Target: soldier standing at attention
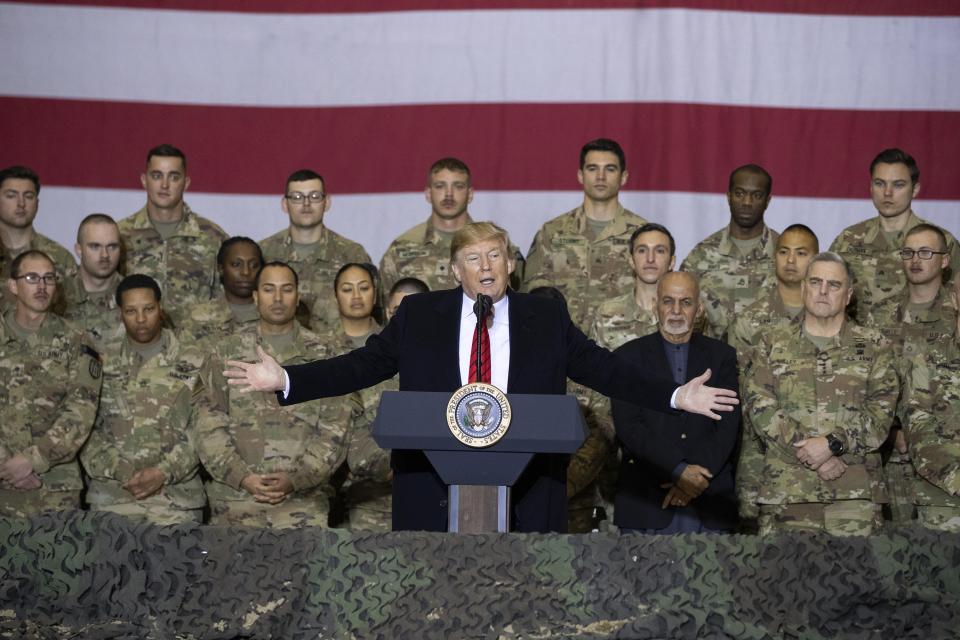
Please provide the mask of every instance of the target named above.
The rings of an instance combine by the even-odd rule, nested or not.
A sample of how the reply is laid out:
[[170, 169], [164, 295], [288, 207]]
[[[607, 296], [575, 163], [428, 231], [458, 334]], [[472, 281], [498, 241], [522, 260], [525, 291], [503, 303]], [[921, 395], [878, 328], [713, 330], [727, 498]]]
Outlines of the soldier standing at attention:
[[565, 297], [572, 319], [577, 326], [588, 327], [598, 304], [632, 289], [634, 275], [623, 268], [623, 259], [628, 256], [631, 236], [636, 229], [646, 223], [645, 219], [627, 210], [619, 202], [619, 191], [628, 179], [625, 155], [619, 144], [613, 140], [601, 138], [587, 143], [581, 148], [578, 180], [583, 185], [584, 197], [582, 205], [545, 223], [535, 235], [527, 259], [522, 290], [528, 292], [537, 287], [550, 286], [557, 288]]
[[97, 345], [103, 345], [123, 335], [119, 311], [115, 298], [115, 291], [121, 279], [118, 269], [122, 258], [122, 242], [117, 224], [112, 217], [101, 213], [94, 213], [85, 217], [78, 229], [75, 251], [80, 260], [79, 273], [74, 277], [63, 280], [63, 285], [66, 301], [65, 318], [78, 328], [85, 329]]
[[27, 250], [13, 260], [6, 285], [17, 304], [5, 312], [0, 323], [0, 442], [0, 515], [8, 517], [28, 517], [47, 509], [79, 508], [82, 482], [76, 454], [90, 433], [97, 410], [101, 384], [101, 364], [99, 355], [87, 342], [83, 334], [49, 311], [57, 286], [56, 266], [47, 255], [37, 250]]
[[682, 263], [681, 270], [694, 273], [700, 282], [707, 322], [706, 333], [712, 337], [723, 338], [737, 315], [775, 285], [774, 255], [778, 234], [764, 223], [764, 215], [772, 196], [772, 176], [763, 168], [753, 163], [736, 168], [731, 174], [728, 183], [727, 199], [730, 211], [730, 220], [728, 225], [697, 244]]
[[745, 411], [751, 415], [750, 425], [764, 449], [764, 465], [758, 486], [759, 528], [761, 535], [785, 529], [815, 529], [838, 535], [867, 535], [877, 531], [882, 522], [880, 503], [887, 501], [881, 477], [879, 448], [888, 435], [896, 405], [899, 382], [890, 345], [877, 331], [857, 325], [846, 317], [845, 309], [853, 293], [850, 272], [841, 256], [829, 252], [816, 255], [810, 262], [802, 286], [804, 313], [802, 322], [773, 329], [760, 340], [746, 386]]
[[[450, 248], [453, 234], [472, 220], [467, 209], [474, 196], [470, 169], [462, 160], [447, 156], [434, 162], [429, 169], [425, 197], [431, 208], [431, 215], [426, 221], [407, 230], [391, 242], [380, 262], [380, 274], [384, 291], [389, 292], [400, 279], [408, 277], [421, 280], [433, 291], [453, 288], [457, 286], [450, 267]], [[521, 279], [523, 259], [518, 249], [511, 244], [509, 249], [518, 266], [511, 278], [511, 286], [518, 289]]]
[[105, 354], [104, 381], [97, 420], [89, 439], [80, 453], [80, 459], [89, 478], [87, 500], [92, 510], [103, 510], [160, 524], [175, 524], [201, 521], [205, 499], [195, 444], [194, 409], [203, 354], [181, 344], [171, 330], [162, 328], [161, 292], [158, 283], [148, 276], [135, 274], [122, 279], [116, 291], [116, 300], [121, 312], [125, 336], [109, 345]]
[[265, 260], [286, 262], [299, 276], [301, 301], [309, 310], [309, 324], [316, 332], [328, 326], [336, 326], [338, 317], [336, 306], [328, 295], [330, 283], [341, 266], [348, 262], [372, 262], [369, 256], [361, 245], [329, 229], [324, 223], [324, 217], [332, 203], [324, 178], [313, 170], [303, 169], [294, 172], [287, 178], [284, 195], [281, 200], [281, 209], [289, 218], [289, 227], [260, 241]]
[[139, 273], [151, 276], [158, 282], [164, 297], [166, 314], [172, 325], [176, 328], [194, 304], [211, 300], [216, 289], [216, 253], [227, 235], [218, 225], [194, 213], [182, 198], [190, 184], [185, 153], [173, 145], [162, 144], [148, 151], [145, 172], [140, 176], [148, 200], [142, 209], [118, 222], [125, 246], [126, 273]]
[[236, 333], [212, 343], [213, 352], [205, 361], [202, 379], [206, 382], [198, 422], [199, 456], [213, 479], [207, 486], [212, 524], [284, 528], [306, 526], [327, 527], [332, 475], [345, 456], [344, 436], [351, 408], [335, 399], [281, 408], [273, 392], [242, 393], [228, 386], [222, 374], [224, 359], [257, 360], [257, 346], [286, 364], [300, 364], [331, 355], [319, 337], [301, 326], [294, 318], [299, 301], [296, 272], [285, 263], [267, 262], [257, 276], [254, 297], [260, 317], [259, 322], [245, 325]]
[[[898, 251], [903, 245], [904, 233], [925, 222], [912, 211], [912, 201], [920, 192], [920, 171], [914, 158], [900, 149], [890, 148], [879, 153], [870, 164], [871, 183], [870, 189], [877, 216], [846, 228], [832, 243], [830, 249], [844, 257], [850, 265], [854, 276], [856, 309], [853, 316], [860, 322], [866, 322], [872, 308], [892, 298], [898, 298], [906, 285], [905, 272], [900, 268]], [[951, 263], [956, 269], [960, 263], [960, 250], [954, 237], [945, 231]]]

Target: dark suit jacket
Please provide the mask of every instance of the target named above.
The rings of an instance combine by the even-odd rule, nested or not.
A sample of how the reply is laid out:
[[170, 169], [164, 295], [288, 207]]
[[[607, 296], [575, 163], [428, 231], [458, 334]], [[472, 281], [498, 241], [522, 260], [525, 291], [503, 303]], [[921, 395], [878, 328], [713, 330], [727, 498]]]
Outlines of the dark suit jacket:
[[[733, 473], [734, 455], [738, 442], [740, 409], [727, 413], [718, 421], [699, 415], [676, 411], [669, 414], [647, 410], [615, 399], [612, 403], [613, 417], [622, 455], [615, 502], [615, 523], [622, 528], [657, 529], [668, 526], [673, 516], [673, 509], [660, 509], [666, 492], [660, 485], [670, 481], [674, 469], [681, 463], [695, 463], [707, 468], [714, 476], [707, 490], [690, 504], [706, 527], [713, 529], [731, 529], [736, 525], [737, 511]], [[687, 380], [711, 367], [713, 375], [709, 385], [738, 391], [738, 376], [735, 350], [722, 342], [695, 333], [690, 342], [687, 369]], [[655, 333], [628, 342], [617, 349], [616, 353], [631, 361], [644, 363], [654, 372], [669, 376], [670, 369], [660, 333]]]
[[[290, 378], [290, 396], [280, 403], [289, 404], [344, 394], [373, 385], [398, 373], [400, 390], [454, 392], [460, 385], [459, 340], [462, 288], [406, 296], [391, 322], [377, 335], [370, 336], [365, 346], [339, 357], [285, 368]], [[574, 325], [560, 301], [510, 291], [509, 298], [510, 361], [507, 393], [565, 394], [567, 377], [608, 395], [669, 411], [669, 400], [676, 386], [669, 377], [659, 378], [597, 346]], [[395, 530], [447, 530], [447, 490], [421, 452], [393, 451], [393, 526]], [[565, 485], [567, 456], [536, 456], [512, 490], [514, 531], [565, 531], [567, 518]]]

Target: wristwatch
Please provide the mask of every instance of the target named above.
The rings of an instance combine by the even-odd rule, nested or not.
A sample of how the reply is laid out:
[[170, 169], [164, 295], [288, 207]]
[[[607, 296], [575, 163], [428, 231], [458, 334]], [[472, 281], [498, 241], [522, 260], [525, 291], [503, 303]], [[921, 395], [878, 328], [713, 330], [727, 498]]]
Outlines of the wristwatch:
[[845, 451], [845, 445], [837, 436], [831, 433], [825, 436], [830, 450], [833, 456], [840, 457]]

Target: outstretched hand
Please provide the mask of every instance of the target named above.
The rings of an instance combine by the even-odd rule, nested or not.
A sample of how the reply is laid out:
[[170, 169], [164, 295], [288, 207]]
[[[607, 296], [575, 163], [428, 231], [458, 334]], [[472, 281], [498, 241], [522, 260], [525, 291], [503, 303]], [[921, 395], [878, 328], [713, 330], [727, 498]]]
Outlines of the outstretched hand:
[[675, 400], [676, 408], [681, 410], [703, 415], [716, 420], [722, 419], [718, 412], [731, 412], [739, 402], [736, 391], [720, 388], [710, 387], [705, 384], [710, 378], [712, 373], [709, 367], [704, 373], [681, 386], [678, 391]]
[[226, 368], [223, 373], [229, 384], [238, 387], [239, 392], [246, 393], [253, 391], [282, 391], [285, 387], [285, 379], [283, 369], [272, 356], [268, 354], [258, 345], [256, 349], [260, 363], [250, 363], [232, 360], [226, 360]]

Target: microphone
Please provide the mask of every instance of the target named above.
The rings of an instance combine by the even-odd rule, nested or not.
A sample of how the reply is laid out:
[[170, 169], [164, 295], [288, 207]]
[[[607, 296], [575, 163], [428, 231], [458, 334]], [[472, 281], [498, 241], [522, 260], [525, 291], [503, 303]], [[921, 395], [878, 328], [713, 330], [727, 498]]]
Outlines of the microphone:
[[483, 358], [488, 355], [482, 353], [481, 327], [485, 320], [493, 305], [492, 297], [482, 294], [477, 294], [476, 301], [473, 307], [473, 310], [477, 317], [476, 344], [476, 370], [479, 378], [482, 368], [482, 364]]

